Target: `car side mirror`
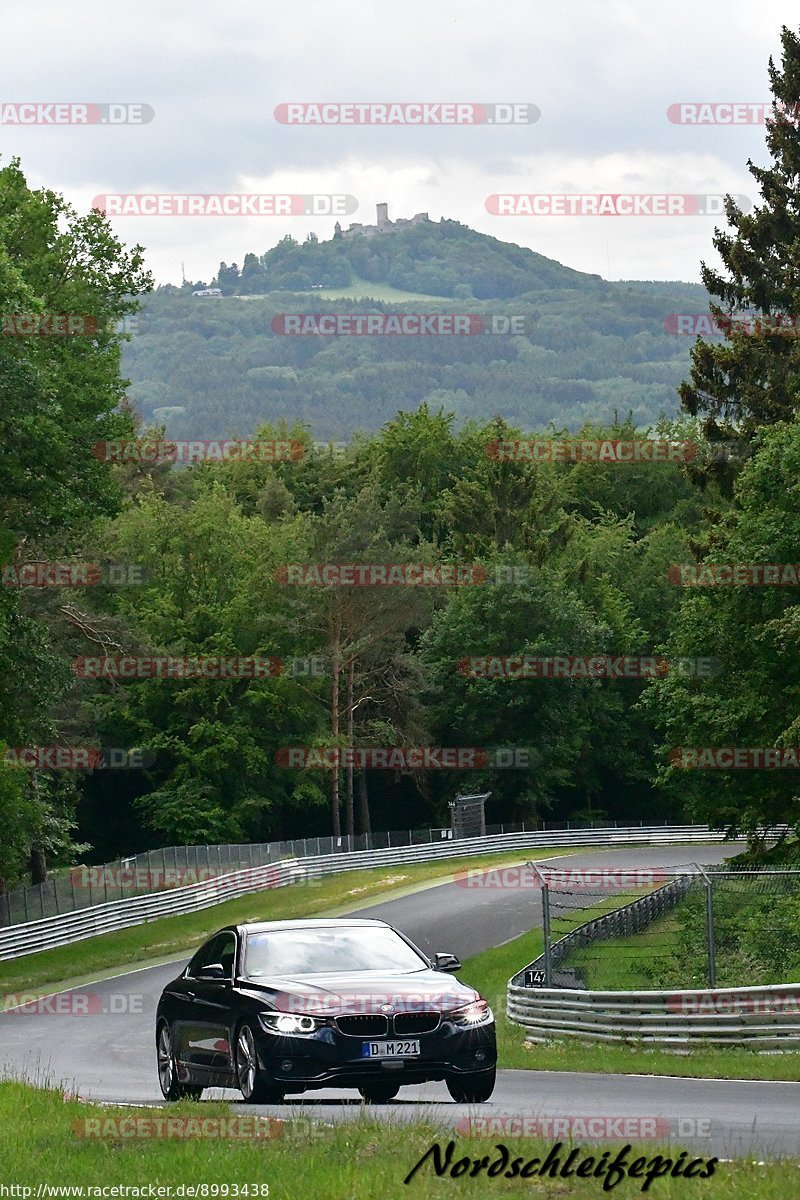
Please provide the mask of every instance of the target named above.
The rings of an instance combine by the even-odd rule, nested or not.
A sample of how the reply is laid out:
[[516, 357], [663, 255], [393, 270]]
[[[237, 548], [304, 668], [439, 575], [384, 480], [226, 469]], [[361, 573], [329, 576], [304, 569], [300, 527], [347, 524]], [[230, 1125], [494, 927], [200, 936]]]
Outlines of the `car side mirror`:
[[434, 965], [436, 970], [449, 973], [453, 973], [458, 972], [461, 968], [461, 962], [456, 956], [450, 953], [439, 952], [434, 955]]
[[203, 967], [200, 973], [200, 978], [223, 979], [228, 978], [228, 973], [222, 964], [218, 963], [214, 963]]

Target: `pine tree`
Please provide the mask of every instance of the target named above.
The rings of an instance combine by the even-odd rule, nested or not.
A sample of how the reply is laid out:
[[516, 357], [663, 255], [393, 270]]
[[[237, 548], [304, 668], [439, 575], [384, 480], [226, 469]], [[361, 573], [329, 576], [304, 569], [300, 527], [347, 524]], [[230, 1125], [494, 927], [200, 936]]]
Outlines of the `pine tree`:
[[[711, 442], [737, 442], [739, 456], [747, 456], [756, 428], [792, 418], [800, 406], [800, 335], [797, 328], [800, 309], [800, 37], [784, 26], [781, 32], [783, 70], [778, 70], [770, 57], [768, 70], [773, 100], [773, 117], [767, 120], [766, 143], [773, 165], [761, 169], [748, 160], [747, 167], [759, 186], [762, 201], [745, 214], [730, 195], [726, 197], [725, 212], [732, 231], [715, 230], [713, 243], [725, 267], [724, 273], [701, 264], [701, 277], [710, 295], [718, 300], [710, 307], [726, 341], [711, 343], [698, 339], [692, 351], [690, 380], [679, 387], [682, 405], [692, 416], [701, 415], [705, 434]], [[703, 468], [696, 469], [698, 483], [713, 475], [728, 491], [737, 468], [724, 452]]]

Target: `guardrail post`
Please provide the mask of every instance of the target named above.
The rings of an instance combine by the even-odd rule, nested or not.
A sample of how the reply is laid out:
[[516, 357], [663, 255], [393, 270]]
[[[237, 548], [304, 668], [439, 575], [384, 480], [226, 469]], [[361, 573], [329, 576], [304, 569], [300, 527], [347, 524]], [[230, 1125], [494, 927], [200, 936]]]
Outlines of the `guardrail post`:
[[715, 932], [713, 901], [712, 881], [700, 865], [693, 862], [693, 865], [704, 879], [706, 895], [706, 927], [708, 974], [708, 986], [713, 990], [716, 986]]
[[540, 869], [532, 861], [526, 865], [534, 870], [541, 884], [544, 952], [545, 987], [552, 987], [551, 926], [549, 898], [549, 888], [546, 880]]

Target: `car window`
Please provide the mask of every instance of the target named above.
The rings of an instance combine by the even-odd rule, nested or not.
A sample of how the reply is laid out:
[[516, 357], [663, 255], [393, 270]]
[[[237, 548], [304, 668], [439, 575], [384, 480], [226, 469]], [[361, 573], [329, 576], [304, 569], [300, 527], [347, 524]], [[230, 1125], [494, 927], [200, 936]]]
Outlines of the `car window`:
[[219, 963], [225, 968], [228, 975], [232, 977], [236, 950], [236, 939], [234, 934], [229, 931], [215, 936], [200, 949], [191, 961], [186, 971], [187, 977], [196, 977], [203, 974], [204, 968], [215, 963]]
[[231, 933], [222, 935], [219, 956], [215, 961], [221, 963], [225, 969], [227, 975], [232, 977], [234, 968], [236, 945], [235, 936]]
[[392, 929], [346, 928], [339, 930], [286, 930], [253, 934], [248, 937], [244, 973], [248, 976], [311, 974], [382, 970], [397, 971], [416, 971], [426, 969], [427, 963]]

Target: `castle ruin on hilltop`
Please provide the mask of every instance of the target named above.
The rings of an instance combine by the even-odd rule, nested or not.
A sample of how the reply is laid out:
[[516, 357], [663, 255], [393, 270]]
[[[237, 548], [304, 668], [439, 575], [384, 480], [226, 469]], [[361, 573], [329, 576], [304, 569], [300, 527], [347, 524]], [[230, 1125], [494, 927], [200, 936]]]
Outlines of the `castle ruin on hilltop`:
[[334, 232], [334, 240], [348, 239], [356, 236], [373, 237], [391, 233], [429, 221], [428, 212], [417, 213], [410, 219], [401, 218], [395, 221], [388, 220], [388, 203], [378, 203], [376, 207], [376, 225], [367, 225], [360, 223], [351, 223], [346, 231], [342, 230], [340, 223], [336, 222]]

